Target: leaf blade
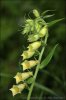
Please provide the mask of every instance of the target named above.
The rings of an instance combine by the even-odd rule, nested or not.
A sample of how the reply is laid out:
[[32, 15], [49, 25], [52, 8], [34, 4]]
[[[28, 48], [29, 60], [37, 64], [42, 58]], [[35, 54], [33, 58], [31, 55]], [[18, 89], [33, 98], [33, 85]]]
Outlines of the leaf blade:
[[30, 78], [26, 80], [27, 85], [28, 84], [31, 84], [33, 81], [33, 77], [30, 77]]
[[40, 69], [45, 68], [48, 64], [52, 58], [54, 54], [56, 47], [57, 49], [58, 44], [56, 44], [53, 48], [45, 59], [44, 59], [40, 65]]
[[58, 22], [62, 21], [62, 20], [66, 18], [60, 18], [62, 19], [57, 19], [48, 23], [47, 22], [48, 27], [50, 27], [57, 23]]
[[51, 12], [56, 10], [47, 10], [45, 11], [40, 15], [44, 16], [47, 12]]
[[49, 18], [55, 15], [56, 14], [51, 14], [53, 15], [47, 15], [43, 17], [44, 19]]

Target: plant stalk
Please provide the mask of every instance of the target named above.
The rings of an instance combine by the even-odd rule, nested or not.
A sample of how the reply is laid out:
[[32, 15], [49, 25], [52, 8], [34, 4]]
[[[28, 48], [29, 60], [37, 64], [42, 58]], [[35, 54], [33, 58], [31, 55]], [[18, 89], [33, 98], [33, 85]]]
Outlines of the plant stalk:
[[[33, 79], [34, 79], [32, 84], [31, 85], [28, 95], [27, 100], [30, 100], [33, 89], [37, 75], [39, 70], [40, 64], [42, 57], [43, 54], [45, 49], [45, 45], [44, 48], [43, 46], [40, 54], [39, 57], [38, 61], [39, 59], [39, 63], [36, 68], [35, 73], [33, 77]], [[48, 34], [46, 34], [44, 42], [46, 45], [47, 43]]]

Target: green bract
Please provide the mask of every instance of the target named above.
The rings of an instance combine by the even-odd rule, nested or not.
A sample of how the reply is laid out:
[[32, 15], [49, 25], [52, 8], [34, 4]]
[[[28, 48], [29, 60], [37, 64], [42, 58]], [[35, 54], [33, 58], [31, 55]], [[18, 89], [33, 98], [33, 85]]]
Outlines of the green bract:
[[40, 37], [39, 38], [39, 34], [33, 34], [28, 36], [28, 41], [31, 42], [37, 41]]

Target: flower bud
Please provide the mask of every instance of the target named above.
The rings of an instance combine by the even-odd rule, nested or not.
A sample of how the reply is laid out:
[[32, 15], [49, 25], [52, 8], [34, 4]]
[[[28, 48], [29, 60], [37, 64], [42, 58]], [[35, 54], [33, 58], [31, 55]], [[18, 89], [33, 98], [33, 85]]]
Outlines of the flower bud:
[[32, 72], [28, 72], [20, 73], [18, 72], [14, 78], [16, 79], [16, 83], [18, 84], [20, 82], [25, 80], [34, 74]]
[[25, 24], [24, 31], [23, 29], [22, 34], [28, 34], [30, 30], [30, 28], [29, 24]]
[[39, 34], [33, 34], [28, 36], [28, 41], [31, 42], [37, 41], [39, 38]]
[[21, 93], [22, 90], [26, 87], [26, 83], [23, 84], [16, 85], [12, 85], [14, 86], [10, 89], [12, 92], [13, 96], [19, 93]]
[[34, 27], [35, 25], [34, 29], [38, 34], [39, 30], [40, 32], [41, 26], [38, 21], [35, 21]]
[[45, 26], [40, 30], [39, 35], [40, 37], [44, 37], [48, 31], [48, 30], [47, 26]]
[[22, 34], [27, 34], [31, 31], [33, 31], [34, 27], [34, 25], [32, 24], [34, 24], [32, 19], [27, 19], [25, 22], [25, 26], [23, 31]]
[[26, 23], [32, 24], [33, 22], [33, 20], [32, 19], [28, 19], [27, 18]]
[[29, 45], [27, 48], [29, 48], [30, 51], [35, 50], [37, 50], [41, 45], [41, 41], [38, 41], [30, 44]]
[[38, 60], [34, 61], [36, 60], [32, 60], [28, 61], [26, 60], [22, 63], [20, 64], [23, 65], [23, 71], [27, 69], [30, 69], [39, 63], [39, 61]]
[[39, 12], [35, 9], [34, 8], [33, 13], [35, 17], [39, 17], [40, 16]]
[[33, 56], [35, 52], [36, 51], [32, 51], [28, 50], [26, 52], [25, 50], [21, 56], [23, 56], [23, 60], [26, 59], [27, 59]]

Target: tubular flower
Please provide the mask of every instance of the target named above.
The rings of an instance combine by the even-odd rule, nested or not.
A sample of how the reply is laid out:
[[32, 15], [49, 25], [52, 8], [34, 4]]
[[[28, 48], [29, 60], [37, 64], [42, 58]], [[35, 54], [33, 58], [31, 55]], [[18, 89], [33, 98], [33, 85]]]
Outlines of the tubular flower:
[[39, 38], [39, 34], [33, 34], [28, 36], [28, 41], [31, 42], [37, 41]]
[[47, 26], [45, 26], [40, 30], [39, 35], [40, 37], [44, 37], [48, 31], [48, 30]]
[[29, 48], [30, 51], [35, 50], [37, 50], [41, 45], [41, 41], [37, 41], [35, 42], [34, 42], [28, 45], [30, 46], [26, 47]]
[[34, 8], [33, 13], [35, 16], [35, 17], [39, 17], [40, 16], [39, 12], [35, 9]]
[[13, 86], [10, 90], [12, 91], [13, 96], [19, 93], [21, 93], [22, 90], [26, 87], [26, 83], [22, 83], [24, 84], [14, 85]]
[[39, 63], [39, 61], [37, 60], [32, 60], [28, 61], [26, 60], [22, 63], [20, 64], [23, 65], [23, 71], [27, 69], [30, 69]]
[[32, 73], [34, 72], [26, 72], [22, 73], [18, 72], [14, 78], [16, 79], [16, 83], [18, 84], [20, 82], [25, 80], [34, 74]]
[[26, 59], [27, 59], [33, 56], [35, 52], [36, 51], [32, 51], [28, 50], [26, 52], [25, 50], [21, 56], [23, 56], [23, 60]]

